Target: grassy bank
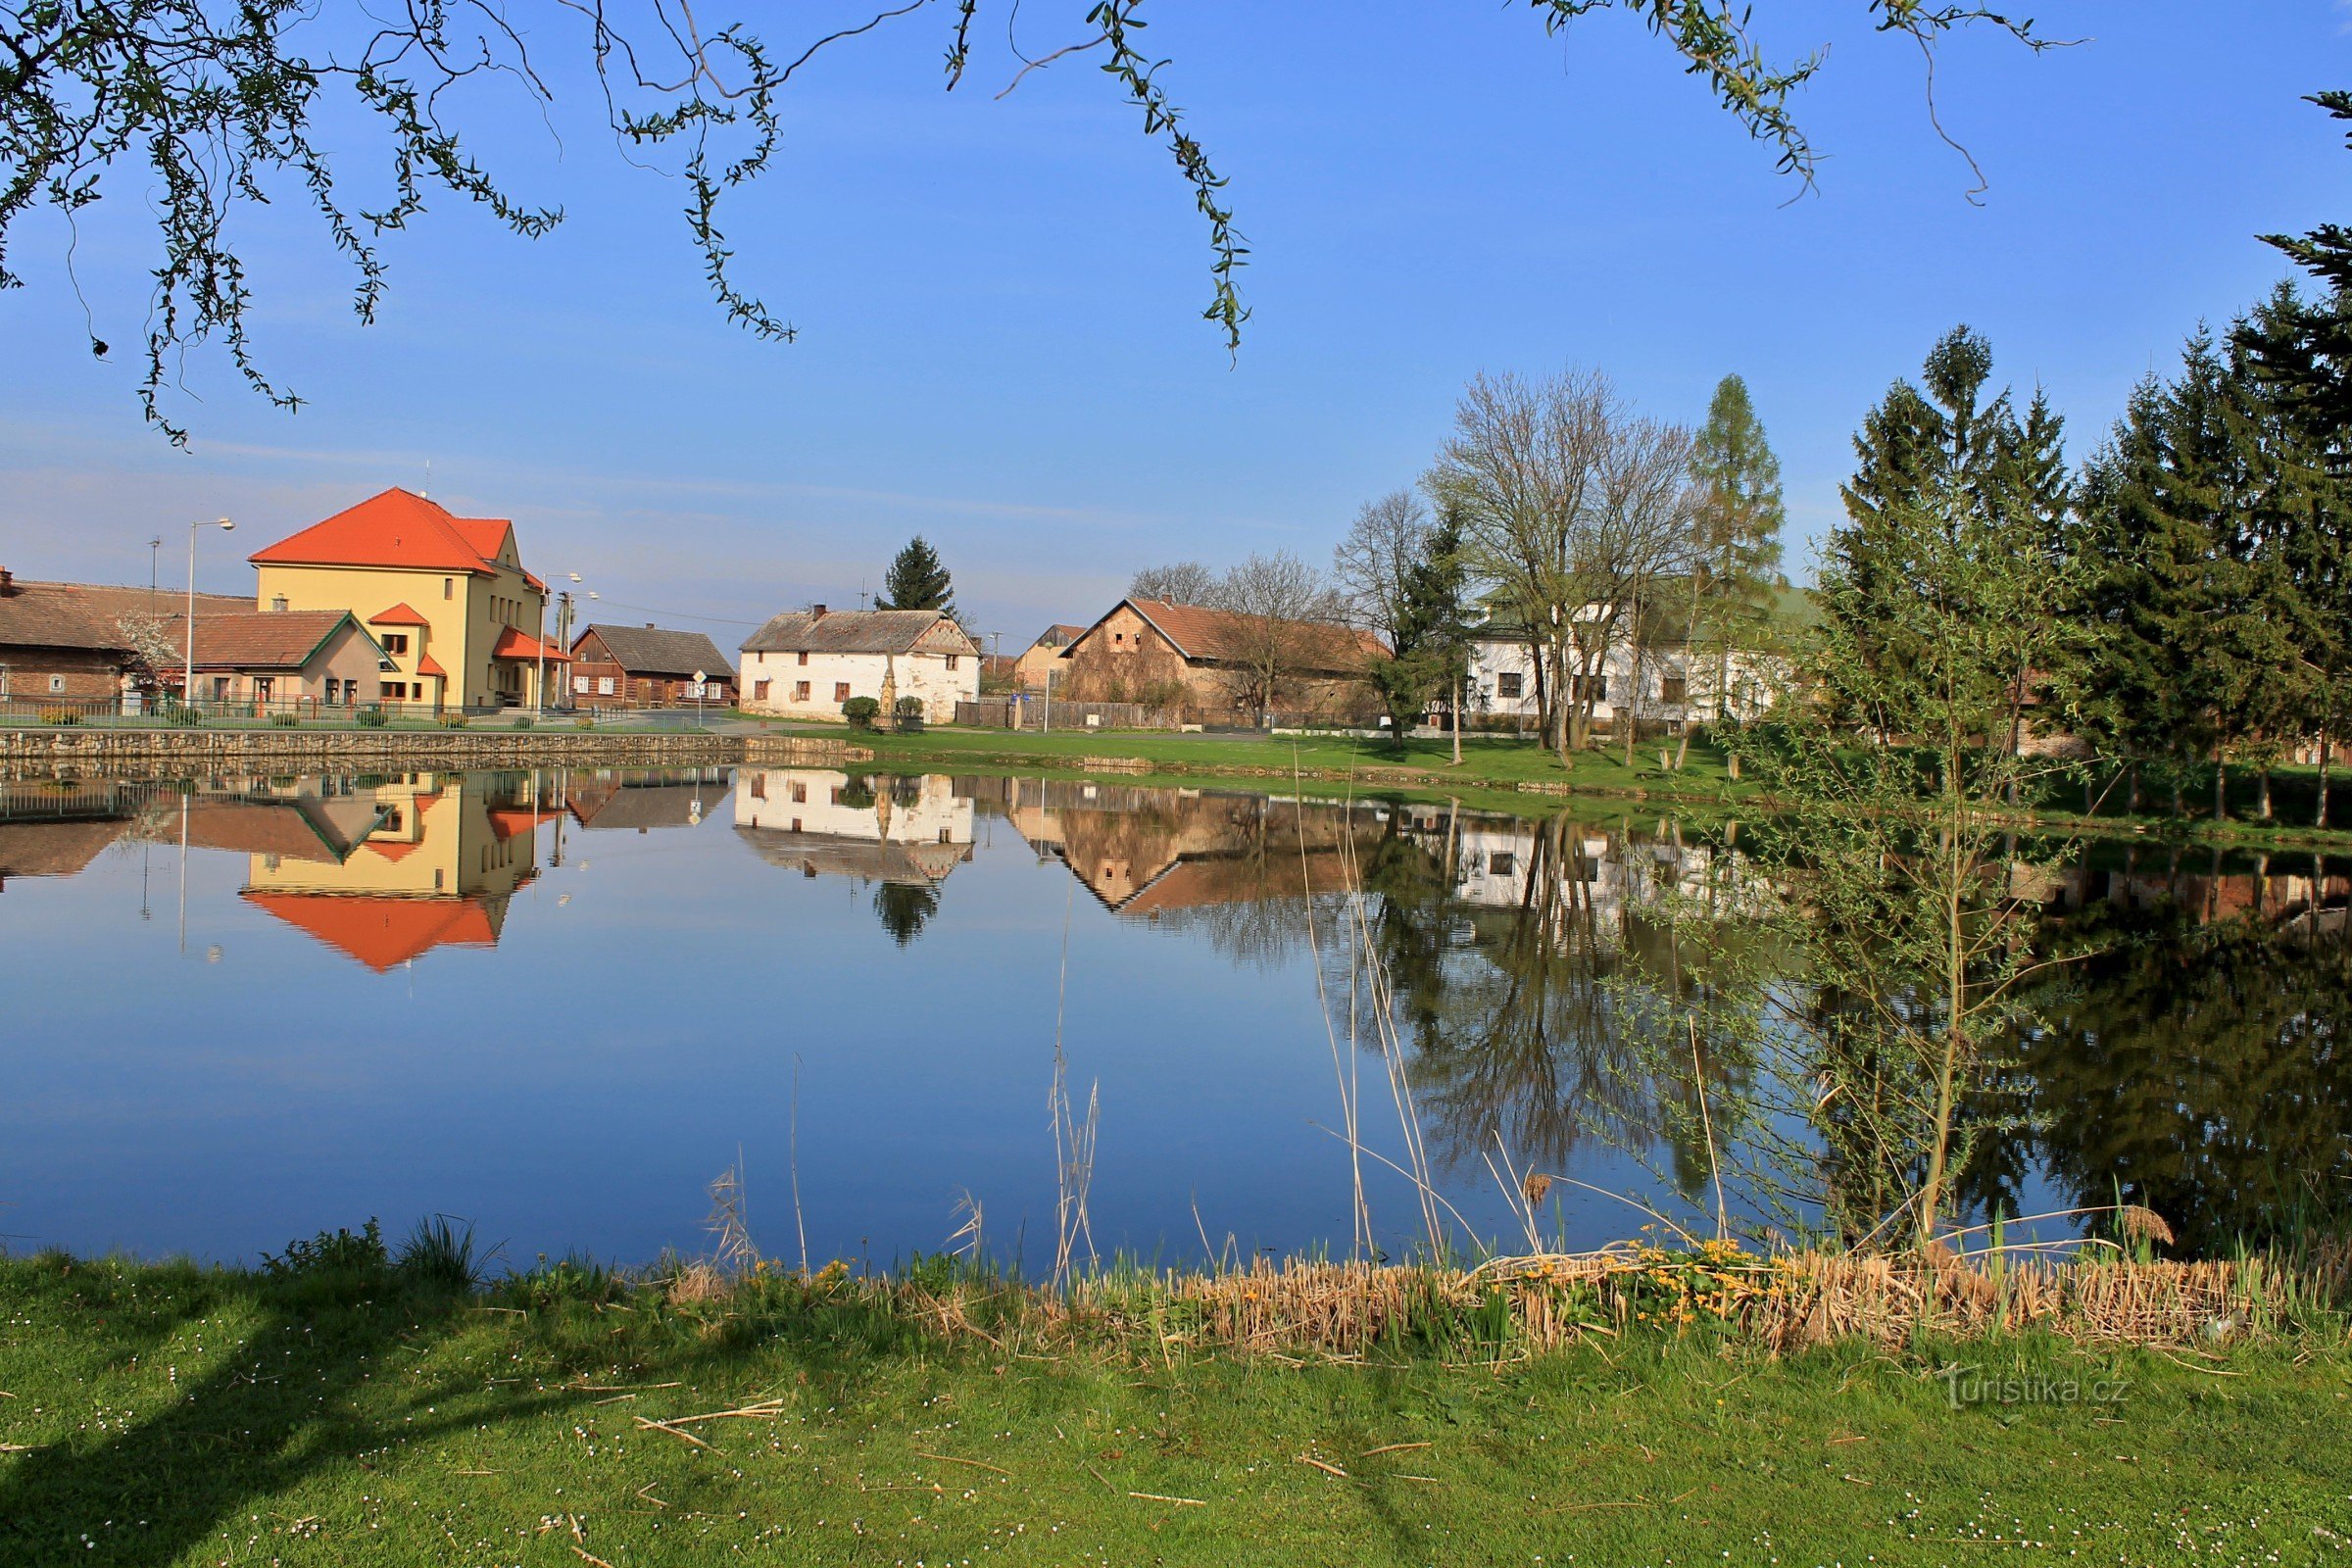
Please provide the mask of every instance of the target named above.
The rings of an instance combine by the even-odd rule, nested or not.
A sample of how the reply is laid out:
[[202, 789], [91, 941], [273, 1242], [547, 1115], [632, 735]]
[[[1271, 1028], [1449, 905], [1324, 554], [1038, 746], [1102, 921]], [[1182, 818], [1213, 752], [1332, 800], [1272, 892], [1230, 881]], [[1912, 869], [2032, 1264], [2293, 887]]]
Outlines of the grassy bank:
[[[2352, 1448], [2340, 1442], [2352, 1375], [2338, 1333], [2305, 1326], [2190, 1345], [2121, 1349], [2048, 1331], [1840, 1336], [1778, 1355], [1729, 1321], [1611, 1313], [1533, 1348], [1524, 1297], [1498, 1316], [1483, 1283], [1451, 1310], [1419, 1271], [1382, 1271], [1360, 1298], [1332, 1293], [1347, 1270], [1232, 1276], [1191, 1287], [1110, 1278], [1054, 1305], [934, 1264], [884, 1282], [762, 1273], [728, 1284], [698, 1270], [633, 1281], [563, 1264], [480, 1292], [379, 1266], [269, 1273], [44, 1257], [0, 1264], [0, 1559], [12, 1564], [885, 1563], [1947, 1563], [2017, 1551], [2096, 1563], [2309, 1561], [2352, 1543]], [[1260, 1348], [1184, 1301], [1280, 1318]], [[1352, 1351], [1308, 1349], [1336, 1332], [1358, 1336]], [[1692, 1281], [1737, 1260], [1688, 1258]]]
[[[1659, 744], [1645, 745], [1628, 763], [1622, 751], [1586, 751], [1564, 769], [1555, 755], [1535, 742], [1506, 736], [1465, 736], [1460, 765], [1444, 740], [1411, 740], [1402, 749], [1382, 741], [1328, 735], [1271, 737], [1134, 731], [1038, 732], [943, 728], [912, 735], [874, 730], [856, 737], [886, 767], [948, 770], [980, 768], [1102, 776], [1114, 765], [1144, 782], [1188, 783], [1206, 777], [1243, 778], [1273, 789], [1292, 779], [1408, 799], [1453, 800], [1495, 808], [1529, 810], [1550, 796], [1669, 805], [1686, 811], [1771, 810], [1773, 802], [1752, 777], [1732, 780], [1721, 749], [1694, 741], [1679, 768], [1661, 764]], [[2309, 825], [2316, 801], [2317, 768], [2281, 766], [2273, 773], [2273, 816], [2258, 816], [2259, 783], [2252, 769], [2231, 769], [2229, 818], [2217, 822], [2199, 804], [2211, 802], [2210, 782], [2186, 795], [2186, 814], [2126, 811], [2123, 790], [2108, 790], [2096, 815], [2083, 815], [2076, 786], [2054, 787], [2038, 808], [2017, 812], [2019, 826], [2110, 835], [2132, 833], [2281, 853], [2310, 849], [2340, 851], [2352, 843], [2352, 787], [2339, 781], [2331, 791], [2337, 826], [2321, 831]]]

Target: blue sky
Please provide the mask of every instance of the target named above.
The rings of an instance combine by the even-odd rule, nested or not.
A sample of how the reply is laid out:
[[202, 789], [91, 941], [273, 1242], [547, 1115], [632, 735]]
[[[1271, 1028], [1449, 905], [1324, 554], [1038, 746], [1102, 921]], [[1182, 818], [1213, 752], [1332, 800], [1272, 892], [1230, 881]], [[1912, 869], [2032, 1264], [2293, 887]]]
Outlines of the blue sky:
[[[1552, 39], [1522, 7], [1168, 2], [1148, 34], [1167, 85], [1224, 174], [1253, 255], [1242, 282], [1254, 313], [1237, 362], [1199, 314], [1208, 295], [1205, 235], [1167, 158], [1086, 60], [1066, 60], [993, 100], [1010, 66], [999, 8], [964, 88], [939, 92], [947, 13], [936, 7], [829, 51], [793, 84], [777, 169], [724, 215], [745, 281], [802, 329], [793, 346], [757, 343], [710, 306], [678, 217], [680, 186], [623, 163], [598, 125], [553, 20], [538, 46], [559, 99], [547, 120], [503, 88], [475, 99], [483, 155], [521, 195], [566, 207], [565, 224], [532, 244], [449, 199], [386, 245], [393, 289], [375, 327], [351, 319], [347, 276], [291, 202], [243, 220], [261, 355], [310, 405], [289, 418], [238, 390], [209, 358], [188, 367], [193, 452], [173, 453], [137, 420], [133, 365], [90, 360], [55, 220], [27, 220], [9, 251], [31, 284], [0, 301], [0, 563], [24, 575], [143, 581], [149, 538], [168, 532], [163, 577], [178, 582], [186, 518], [229, 513], [236, 550], [208, 539], [204, 586], [249, 588], [241, 554], [388, 484], [425, 485], [458, 510], [514, 517], [535, 570], [583, 573], [614, 619], [662, 619], [717, 633], [811, 599], [851, 605], [912, 531], [941, 547], [973, 629], [1022, 644], [1049, 620], [1092, 618], [1141, 564], [1283, 547], [1319, 563], [1362, 500], [1413, 479], [1443, 437], [1459, 385], [1479, 369], [1604, 368], [1650, 414], [1696, 420], [1721, 373], [1743, 373], [1786, 468], [1795, 565], [1836, 512], [1852, 430], [1868, 405], [1956, 320], [1989, 333], [2003, 378], [2048, 388], [2086, 453], [2137, 376], [2168, 364], [2199, 318], [2226, 320], [2285, 271], [2255, 233], [2352, 217], [2352, 155], [2302, 93], [2352, 83], [2352, 10], [2315, 0], [2049, 0], [2036, 14], [2047, 34], [2090, 41], [2035, 57], [1990, 33], [1960, 39], [1940, 59], [1936, 103], [1992, 181], [1977, 207], [1968, 167], [1935, 136], [1915, 48], [1868, 32], [1863, 0], [1758, 0], [1754, 26], [1774, 54], [1832, 51], [1797, 112], [1827, 157], [1818, 193], [1802, 198], [1637, 24], [1602, 14]], [[135, 176], [81, 225], [75, 267], [102, 337], [137, 342], [149, 256]], [[1028, 5], [1020, 40], [1032, 54], [1078, 37], [1085, 5]], [[852, 8], [809, 6], [800, 37]]]

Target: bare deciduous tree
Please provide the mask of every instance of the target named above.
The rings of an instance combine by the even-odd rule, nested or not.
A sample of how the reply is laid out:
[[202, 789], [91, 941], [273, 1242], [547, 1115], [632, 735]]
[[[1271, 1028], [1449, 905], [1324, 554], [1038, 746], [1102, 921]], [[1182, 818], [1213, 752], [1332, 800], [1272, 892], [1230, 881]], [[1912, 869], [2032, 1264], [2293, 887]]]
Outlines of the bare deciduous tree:
[[1641, 416], [1597, 372], [1569, 371], [1535, 383], [1512, 374], [1476, 376], [1457, 404], [1454, 433], [1442, 449], [1431, 484], [1461, 511], [1475, 566], [1526, 629], [1534, 648], [1546, 741], [1565, 757], [1587, 744], [1610, 661], [1663, 578], [1689, 569], [1692, 546], [1691, 437], [1685, 427]]
[[1397, 490], [1361, 506], [1348, 533], [1334, 550], [1333, 572], [1345, 609], [1354, 623], [1377, 632], [1392, 648], [1398, 646], [1398, 630], [1414, 570], [1429, 559], [1431, 527], [1427, 511], [1411, 491]]
[[1339, 622], [1342, 605], [1333, 590], [1314, 569], [1288, 552], [1251, 556], [1231, 569], [1220, 582], [1220, 607], [1238, 618], [1223, 654], [1226, 683], [1236, 706], [1255, 712], [1261, 721], [1303, 670], [1335, 667], [1335, 647], [1349, 640]]
[[1190, 605], [1217, 607], [1221, 586], [1215, 573], [1199, 562], [1187, 561], [1138, 570], [1127, 589], [1130, 597]]

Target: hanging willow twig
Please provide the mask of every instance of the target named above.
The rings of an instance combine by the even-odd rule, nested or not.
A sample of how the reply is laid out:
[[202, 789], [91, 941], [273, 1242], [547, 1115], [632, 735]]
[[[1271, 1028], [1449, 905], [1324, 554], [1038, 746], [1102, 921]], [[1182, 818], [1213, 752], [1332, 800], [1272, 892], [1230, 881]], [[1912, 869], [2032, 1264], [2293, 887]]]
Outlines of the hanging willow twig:
[[[780, 139], [780, 94], [823, 51], [927, 8], [934, 0], [900, 0], [795, 49], [777, 47], [740, 22], [707, 23], [687, 0], [411, 0], [365, 7], [356, 0], [0, 0], [0, 291], [24, 285], [9, 251], [26, 215], [46, 209], [66, 219], [63, 268], [78, 299], [73, 224], [111, 188], [132, 180], [153, 209], [159, 241], [137, 395], [146, 418], [180, 446], [189, 432], [165, 407], [189, 350], [217, 344], [252, 390], [288, 411], [303, 401], [263, 371], [248, 333], [253, 285], [230, 229], [236, 212], [296, 190], [356, 273], [354, 312], [371, 322], [387, 286], [379, 237], [407, 226], [436, 192], [464, 197], [526, 239], [549, 233], [564, 213], [521, 199], [473, 158], [453, 89], [477, 80], [507, 83], [545, 114], [556, 96], [534, 58], [570, 28], [593, 73], [610, 127], [629, 161], [668, 151], [688, 191], [682, 214], [713, 297], [729, 320], [766, 340], [793, 341], [796, 328], [739, 281], [719, 215], [726, 195], [768, 172]], [[1079, 41], [1031, 59], [1011, 35], [1018, 0], [1004, 0], [1011, 87], [1056, 59], [1102, 50], [1101, 68], [1174, 160], [1208, 229], [1212, 294], [1202, 313], [1235, 353], [1249, 317], [1236, 278], [1248, 256], [1222, 177], [1163, 84], [1167, 64], [1144, 52], [1144, 0], [1091, 0]], [[1725, 0], [1528, 0], [1552, 32], [1598, 10], [1630, 12], [1666, 42], [1751, 135], [1777, 149], [1780, 168], [1810, 187], [1819, 158], [1790, 114], [1789, 97], [1821, 68], [1822, 54], [1776, 66], [1750, 37], [1748, 13]], [[389, 198], [374, 208], [349, 201], [317, 126], [335, 108], [333, 89], [366, 114], [386, 161]], [[1867, 0], [1876, 27], [1933, 42], [1974, 23], [1997, 26], [2036, 49], [2048, 46], [2025, 24], [1972, 4]], [[949, 19], [948, 89], [965, 78], [982, 0], [939, 0]], [[92, 320], [88, 346], [102, 359], [112, 351]]]

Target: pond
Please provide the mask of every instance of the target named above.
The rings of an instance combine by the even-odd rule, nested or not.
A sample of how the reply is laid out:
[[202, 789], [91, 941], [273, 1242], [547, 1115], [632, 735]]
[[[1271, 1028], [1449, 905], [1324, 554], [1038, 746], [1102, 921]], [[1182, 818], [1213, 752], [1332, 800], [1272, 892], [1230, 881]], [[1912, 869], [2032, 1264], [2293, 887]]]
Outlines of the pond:
[[[976, 1216], [985, 1247], [1037, 1271], [1060, 1247], [1158, 1260], [1349, 1248], [1359, 1178], [1375, 1243], [1396, 1256], [1427, 1233], [1416, 1163], [1446, 1225], [1508, 1242], [1519, 1181], [1551, 1174], [1544, 1225], [1580, 1248], [1635, 1234], [1650, 1219], [1618, 1193], [1681, 1215], [1707, 1206], [1708, 1153], [1659, 1138], [1662, 1086], [1641, 1064], [1625, 986], [1678, 984], [1668, 898], [1740, 921], [1738, 830], [1587, 807], [1542, 821], [1400, 805], [1032, 779], [732, 768], [0, 783], [0, 1229], [9, 1247], [245, 1259], [324, 1226], [461, 1215], [514, 1264], [573, 1250], [633, 1263], [706, 1248], [712, 1178], [738, 1167], [752, 1238], [772, 1257], [890, 1261], [944, 1247]], [[2142, 846], [2097, 846], [2039, 895], [2066, 917], [2127, 924], [2142, 939], [2054, 989], [2004, 1093], [2025, 1108], [1975, 1163], [1974, 1203], [2029, 1213], [2136, 1195], [2204, 1246], [2222, 1246], [2298, 1204], [2341, 1205], [2352, 1124], [2344, 864], [2306, 858], [2267, 862]], [[1086, 1228], [1061, 1201], [1083, 1188]]]

